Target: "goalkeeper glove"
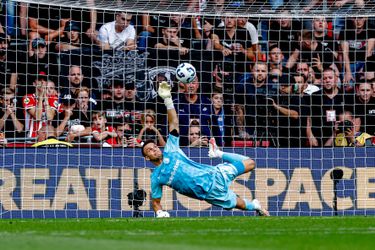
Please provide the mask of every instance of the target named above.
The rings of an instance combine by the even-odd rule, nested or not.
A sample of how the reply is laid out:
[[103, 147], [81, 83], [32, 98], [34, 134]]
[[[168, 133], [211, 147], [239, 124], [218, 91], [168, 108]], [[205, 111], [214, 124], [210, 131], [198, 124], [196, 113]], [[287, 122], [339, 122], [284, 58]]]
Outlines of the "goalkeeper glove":
[[159, 210], [156, 212], [156, 217], [159, 218], [169, 218], [170, 216], [170, 215], [167, 211]]
[[168, 98], [171, 98], [171, 87], [166, 81], [162, 81], [159, 85], [158, 92], [159, 96], [164, 100]]
[[159, 85], [158, 92], [159, 96], [164, 100], [164, 103], [167, 109], [174, 109], [173, 100], [172, 102], [171, 93], [171, 87], [166, 81], [162, 81]]

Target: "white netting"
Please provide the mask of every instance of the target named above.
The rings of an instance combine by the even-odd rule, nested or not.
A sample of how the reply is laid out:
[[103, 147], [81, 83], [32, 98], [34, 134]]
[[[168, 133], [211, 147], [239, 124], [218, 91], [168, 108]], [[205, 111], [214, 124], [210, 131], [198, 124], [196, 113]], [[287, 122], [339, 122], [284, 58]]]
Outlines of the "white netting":
[[[239, 177], [233, 184], [233, 190], [242, 197], [257, 198], [275, 215], [332, 215], [334, 193], [336, 189], [338, 211], [342, 214], [374, 214], [373, 182], [375, 119], [375, 69], [374, 65], [375, 25], [373, 1], [350, 1], [339, 8], [341, 1], [81, 1], [8, 1], [0, 7], [0, 83], [1, 97], [0, 124], [2, 152], [0, 175], [0, 217], [115, 217], [131, 215], [134, 195], [142, 200], [142, 189], [147, 192], [147, 201], [140, 206], [142, 216], [151, 216], [149, 166], [140, 153], [141, 143], [151, 138], [164, 147], [168, 132], [166, 109], [156, 90], [161, 80], [173, 85], [173, 96], [180, 123], [181, 145], [186, 154], [195, 161], [211, 164], [219, 163], [207, 159], [208, 138], [213, 136], [225, 150], [249, 156], [257, 162], [257, 170]], [[239, 214], [243, 212], [227, 212], [205, 203], [186, 198], [167, 188], [163, 198], [163, 207], [178, 216]], [[195, 67], [198, 78], [190, 85], [176, 81], [175, 68], [182, 62], [189, 62]], [[48, 147], [73, 145], [77, 149], [30, 149], [37, 142], [47, 143]], [[342, 180], [333, 183], [330, 175], [334, 167], [343, 170]]]

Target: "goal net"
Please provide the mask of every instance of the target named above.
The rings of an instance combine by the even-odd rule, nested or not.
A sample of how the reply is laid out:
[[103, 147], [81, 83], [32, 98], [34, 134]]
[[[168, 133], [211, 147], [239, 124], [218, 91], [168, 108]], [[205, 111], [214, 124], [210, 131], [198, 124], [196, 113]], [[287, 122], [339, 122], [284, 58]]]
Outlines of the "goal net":
[[[212, 136], [223, 150], [248, 156], [255, 160], [257, 167], [254, 171], [237, 177], [230, 188], [241, 197], [257, 200], [275, 216], [368, 215], [375, 215], [375, 66], [375, 22], [372, 1], [330, 1], [256, 0], [122, 1], [68, 0], [42, 1], [5, 1], [0, 6], [0, 218], [79, 218], [144, 216], [153, 217], [150, 176], [155, 167], [142, 157], [141, 145], [151, 138], [162, 148], [168, 140], [167, 111], [162, 100], [157, 94], [158, 85], [164, 81], [171, 85], [174, 103], [179, 119], [181, 148], [190, 159], [201, 163], [217, 166], [221, 161], [208, 159], [208, 141]], [[227, 211], [204, 202], [191, 199], [165, 187], [161, 205], [174, 216], [254, 215], [240, 210]], [[176, 78], [176, 67], [182, 63], [190, 63], [195, 67], [196, 77], [190, 84]]]

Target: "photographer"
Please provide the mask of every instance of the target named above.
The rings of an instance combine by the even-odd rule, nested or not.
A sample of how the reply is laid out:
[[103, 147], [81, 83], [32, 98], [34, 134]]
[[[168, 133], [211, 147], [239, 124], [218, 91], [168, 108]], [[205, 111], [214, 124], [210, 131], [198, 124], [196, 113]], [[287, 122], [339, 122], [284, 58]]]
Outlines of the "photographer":
[[371, 140], [367, 140], [373, 137], [365, 132], [360, 131], [361, 124], [360, 119], [355, 119], [353, 115], [350, 111], [345, 111], [339, 114], [338, 119], [335, 125], [335, 129], [334, 134], [329, 140], [327, 146], [344, 147], [350, 146], [352, 147], [356, 147], [371, 146]]

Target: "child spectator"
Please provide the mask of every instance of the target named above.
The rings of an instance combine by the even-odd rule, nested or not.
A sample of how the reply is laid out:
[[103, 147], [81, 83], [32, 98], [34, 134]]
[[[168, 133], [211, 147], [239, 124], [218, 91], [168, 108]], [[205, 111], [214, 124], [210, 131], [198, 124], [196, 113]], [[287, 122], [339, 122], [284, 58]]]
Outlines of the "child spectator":
[[101, 112], [95, 112], [92, 116], [92, 123], [93, 121], [92, 129], [92, 133], [94, 140], [94, 141], [101, 142], [110, 137], [117, 137], [117, 134], [112, 126], [106, 126], [107, 120], [105, 116], [105, 113], [100, 111]]
[[192, 147], [207, 147], [209, 142], [208, 137], [201, 134], [200, 125], [198, 121], [197, 120], [193, 120], [190, 124], [189, 131], [189, 146]]
[[154, 111], [149, 109], [147, 109], [142, 116], [142, 121], [143, 127], [140, 131], [138, 136], [137, 139], [141, 141], [146, 141], [151, 139], [155, 141], [159, 146], [163, 146], [165, 145], [165, 141], [161, 133], [155, 126], [156, 115]]

